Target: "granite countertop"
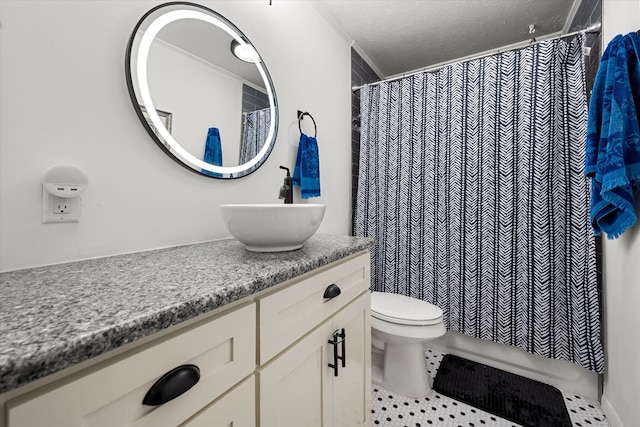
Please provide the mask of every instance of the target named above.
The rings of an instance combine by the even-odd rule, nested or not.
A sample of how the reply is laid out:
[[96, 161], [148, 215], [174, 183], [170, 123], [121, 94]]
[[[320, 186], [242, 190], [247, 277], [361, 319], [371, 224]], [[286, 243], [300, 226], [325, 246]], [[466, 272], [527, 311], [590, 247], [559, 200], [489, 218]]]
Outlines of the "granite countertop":
[[278, 253], [255, 253], [247, 251], [236, 239], [229, 239], [8, 272], [0, 274], [0, 393], [6, 392], [179, 323], [370, 247], [374, 242], [370, 238], [316, 234], [300, 250]]

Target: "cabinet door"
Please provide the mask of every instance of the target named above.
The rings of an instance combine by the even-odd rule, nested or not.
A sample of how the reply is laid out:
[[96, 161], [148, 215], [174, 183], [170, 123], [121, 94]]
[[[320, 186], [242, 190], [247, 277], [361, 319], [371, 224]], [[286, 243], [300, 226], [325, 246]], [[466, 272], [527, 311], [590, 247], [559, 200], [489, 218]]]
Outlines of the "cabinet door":
[[[334, 316], [319, 326], [292, 347], [258, 371], [259, 395], [260, 427], [307, 426], [318, 426], [355, 427], [369, 425], [370, 419], [370, 395], [371, 391], [370, 372], [370, 293], [366, 291]], [[342, 345], [335, 347], [329, 343], [333, 336], [334, 330], [345, 329], [345, 340], [346, 366], [342, 368], [342, 362], [338, 361], [338, 376], [329, 365], [334, 363], [334, 351], [338, 350], [338, 356], [342, 355]]]
[[327, 343], [332, 331], [330, 322], [325, 322], [288, 350], [257, 371], [257, 375], [259, 395], [259, 411], [260, 427], [283, 427], [287, 426], [306, 427], [331, 426], [331, 416], [330, 385], [333, 373], [327, 366], [329, 362]]
[[252, 374], [250, 377], [238, 385], [185, 423], [180, 425], [180, 427], [254, 427], [256, 422], [255, 415], [255, 378]]
[[[335, 315], [332, 321], [332, 331], [345, 329], [345, 342], [346, 364], [344, 369], [339, 361], [338, 375], [332, 377], [332, 395], [333, 427], [352, 427], [369, 425], [371, 410], [371, 380], [370, 376], [371, 368], [370, 319], [370, 293], [367, 291], [346, 307]], [[333, 359], [333, 346], [329, 344], [327, 357]], [[339, 344], [337, 349], [341, 355], [342, 348]]]

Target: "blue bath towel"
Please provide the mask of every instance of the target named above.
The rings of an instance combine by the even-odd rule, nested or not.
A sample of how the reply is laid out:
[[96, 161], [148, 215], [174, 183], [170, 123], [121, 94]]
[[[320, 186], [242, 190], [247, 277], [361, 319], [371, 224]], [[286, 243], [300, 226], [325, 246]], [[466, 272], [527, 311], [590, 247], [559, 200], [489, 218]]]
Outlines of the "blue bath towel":
[[604, 231], [610, 239], [617, 238], [638, 219], [634, 210], [634, 197], [640, 189], [640, 39], [636, 33], [630, 33], [625, 36], [619, 35], [614, 38], [607, 47], [601, 60], [590, 101], [587, 132], [585, 171], [586, 175], [592, 178], [591, 210], [590, 218], [596, 236]]
[[[204, 162], [218, 166], [222, 166], [222, 149], [220, 135], [218, 128], [213, 127], [208, 129], [208, 130], [203, 159]], [[222, 174], [202, 169], [202, 173], [214, 177], [222, 177]]]
[[301, 189], [301, 197], [304, 199], [320, 196], [320, 175], [318, 147], [316, 138], [301, 134], [297, 154], [296, 162], [292, 181], [294, 186], [299, 186]]

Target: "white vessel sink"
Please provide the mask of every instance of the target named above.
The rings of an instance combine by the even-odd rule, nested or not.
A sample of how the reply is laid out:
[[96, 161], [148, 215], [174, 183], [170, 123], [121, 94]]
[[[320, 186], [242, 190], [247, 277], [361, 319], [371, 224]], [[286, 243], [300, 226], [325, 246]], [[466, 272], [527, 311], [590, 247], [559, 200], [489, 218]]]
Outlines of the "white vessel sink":
[[220, 206], [224, 221], [231, 235], [244, 244], [247, 250], [257, 252], [275, 252], [295, 250], [301, 248], [304, 244], [317, 230], [322, 222], [326, 206], [322, 204], [229, 204]]

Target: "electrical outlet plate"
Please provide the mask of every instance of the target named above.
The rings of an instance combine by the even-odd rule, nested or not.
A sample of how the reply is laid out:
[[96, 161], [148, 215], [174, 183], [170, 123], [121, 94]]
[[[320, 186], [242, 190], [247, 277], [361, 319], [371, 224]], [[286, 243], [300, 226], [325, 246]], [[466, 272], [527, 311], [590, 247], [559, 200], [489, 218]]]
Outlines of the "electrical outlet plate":
[[68, 198], [64, 198], [52, 195], [43, 186], [42, 197], [42, 223], [54, 223], [79, 222], [80, 212], [80, 197]]

